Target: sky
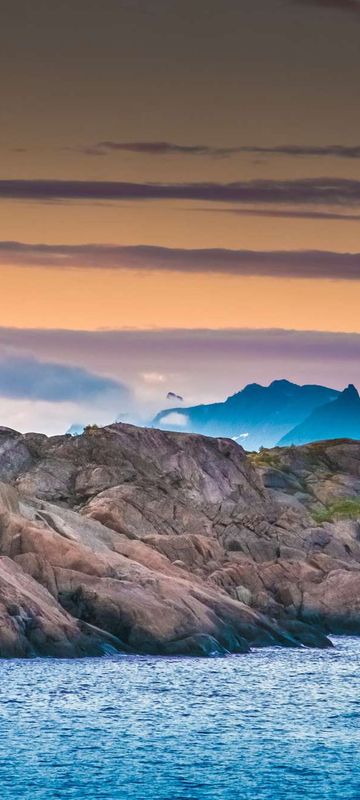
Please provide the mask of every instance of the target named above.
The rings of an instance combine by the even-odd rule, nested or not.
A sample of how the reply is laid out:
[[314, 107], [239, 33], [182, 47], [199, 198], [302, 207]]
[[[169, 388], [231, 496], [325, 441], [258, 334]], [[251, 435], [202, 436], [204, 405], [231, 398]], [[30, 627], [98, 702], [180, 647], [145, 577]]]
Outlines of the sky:
[[221, 399], [254, 381], [264, 384], [278, 378], [342, 387], [353, 381], [360, 389], [360, 106], [358, 102], [360, 3], [355, 0], [150, 0], [77, 0], [2, 0], [0, 39], [0, 288], [0, 424], [19, 429], [61, 433], [74, 423], [106, 423], [117, 418], [145, 422], [168, 404], [168, 391], [184, 396], [184, 405]]

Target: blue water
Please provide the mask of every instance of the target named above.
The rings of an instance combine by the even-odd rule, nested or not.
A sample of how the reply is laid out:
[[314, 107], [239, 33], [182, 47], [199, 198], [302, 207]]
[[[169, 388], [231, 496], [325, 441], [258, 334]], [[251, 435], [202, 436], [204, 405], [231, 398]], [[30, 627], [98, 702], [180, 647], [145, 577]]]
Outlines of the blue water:
[[242, 656], [205, 660], [128, 657], [72, 661], [41, 660], [0, 662], [0, 795], [3, 800], [52, 800], [56, 798], [98, 800], [258, 800], [343, 800], [360, 798], [360, 639], [337, 639], [334, 651], [268, 649]]

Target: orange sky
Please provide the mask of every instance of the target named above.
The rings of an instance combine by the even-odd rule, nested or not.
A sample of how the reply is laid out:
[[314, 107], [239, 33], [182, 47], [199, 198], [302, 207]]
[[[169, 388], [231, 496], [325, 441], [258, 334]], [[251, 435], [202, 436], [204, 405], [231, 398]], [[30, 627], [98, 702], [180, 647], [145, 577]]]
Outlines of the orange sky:
[[272, 278], [243, 278], [219, 275], [184, 275], [177, 273], [135, 273], [130, 271], [94, 270], [67, 270], [2, 267], [1, 325], [6, 327], [55, 328], [82, 330], [130, 328], [207, 328], [211, 319], [211, 328], [283, 328], [303, 330], [323, 330], [359, 332], [360, 283], [351, 281], [308, 280], [302, 279], [281, 280]]
[[[164, 141], [190, 145], [303, 145], [356, 144], [360, 123], [360, 107], [357, 102], [359, 65], [358, 28], [351, 15], [302, 6], [283, 0], [182, 0], [120, 3], [116, 0], [79, 0], [75, 3], [49, 4], [5, 1], [0, 40], [0, 67], [7, 78], [3, 86], [0, 135], [1, 178], [150, 182], [220, 182], [262, 180], [280, 181], [327, 176], [360, 181], [360, 159], [240, 155], [229, 158], [177, 155], [159, 156], [121, 152], [96, 157], [85, 151], [99, 141]], [[22, 269], [3, 265], [1, 271], [0, 326], [89, 329], [108, 327], [270, 327], [358, 332], [359, 283], [195, 275], [117, 273], [109, 271]], [[358, 252], [360, 222], [270, 218], [222, 213], [209, 203], [179, 202], [18, 202], [0, 199], [0, 241], [67, 244], [88, 242], [192, 248], [225, 248], [259, 250], [294, 250], [309, 249]]]

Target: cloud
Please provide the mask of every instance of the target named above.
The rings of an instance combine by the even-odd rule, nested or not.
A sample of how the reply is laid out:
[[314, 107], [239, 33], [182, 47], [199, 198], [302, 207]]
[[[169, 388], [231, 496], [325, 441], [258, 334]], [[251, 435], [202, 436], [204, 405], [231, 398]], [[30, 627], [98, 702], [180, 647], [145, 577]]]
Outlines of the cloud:
[[347, 146], [338, 144], [322, 145], [314, 146], [316, 145], [285, 145], [275, 146], [258, 146], [241, 148], [241, 152], [247, 152], [252, 154], [297, 157], [330, 157], [355, 160], [360, 158], [360, 145]]
[[162, 415], [161, 420], [162, 424], [166, 424], [172, 426], [186, 427], [188, 423], [188, 417], [185, 413], [177, 412], [170, 412], [168, 413], [166, 412]]
[[238, 276], [270, 276], [280, 278], [301, 278], [355, 280], [360, 280], [360, 253], [342, 253], [330, 251], [257, 251], [221, 249], [187, 249], [150, 246], [126, 246], [89, 244], [85, 245], [62, 245], [28, 244], [16, 242], [0, 242], [0, 264], [19, 266], [43, 266], [49, 268], [89, 268], [121, 270], [179, 272], [191, 274], [198, 273], [219, 273]]
[[159, 384], [163, 384], [165, 381], [165, 376], [156, 372], [152, 372], [148, 373], [146, 372], [141, 374], [141, 376], [146, 384], [152, 384], [156, 385]]
[[185, 145], [164, 141], [142, 141], [124, 142], [108, 140], [109, 141], [101, 141], [89, 146], [82, 146], [75, 149], [87, 155], [98, 156], [102, 156], [112, 152], [128, 152], [136, 154], [141, 154], [153, 156], [175, 156], [179, 155], [198, 156], [208, 156], [215, 157], [231, 155], [238, 148], [226, 148], [214, 147], [199, 144]]
[[124, 385], [113, 379], [102, 377], [77, 366], [68, 366], [64, 364], [40, 361], [30, 356], [20, 356], [5, 352], [0, 354], [0, 397], [5, 398], [45, 401], [49, 403], [78, 402], [90, 402], [98, 399], [105, 394], [112, 393], [117, 395], [119, 403], [129, 396], [128, 390]]
[[[201, 356], [207, 352], [211, 362], [212, 356], [216, 353], [222, 358], [225, 352], [236, 356], [242, 348], [252, 361], [257, 350], [262, 358], [272, 353], [281, 357], [291, 355], [300, 359], [309, 355], [319, 361], [330, 356], [337, 360], [360, 359], [360, 333], [342, 333], [277, 329], [181, 329], [85, 331], [79, 330], [35, 329], [8, 328], [0, 327], [0, 347], [26, 356], [31, 352], [36, 352], [36, 358], [46, 363], [52, 359], [52, 366], [65, 362], [64, 354], [68, 357], [70, 363], [77, 364], [84, 360], [97, 366], [104, 361], [104, 354], [109, 354], [109, 371], [116, 382], [121, 364], [130, 363], [143, 384], [143, 375], [150, 371], [139, 367], [139, 363], [153, 364], [154, 370], [161, 354], [165, 354], [171, 360], [174, 356], [175, 362], [186, 352], [190, 361], [195, 359], [201, 369]], [[169, 375], [171, 370], [157, 369], [156, 374]], [[118, 366], [115, 372], [111, 367], [114, 363]], [[159, 389], [163, 397], [163, 385]]]
[[[92, 400], [86, 404], [61, 404], [32, 400], [0, 400], [0, 423], [23, 430], [35, 429], [51, 432], [62, 432], [76, 421], [105, 424], [128, 411], [138, 415], [137, 419], [147, 423], [164, 405], [164, 384], [152, 385], [150, 394], [142, 375], [151, 371], [171, 377], [171, 385], [180, 387], [188, 405], [221, 400], [234, 393], [248, 383], [256, 382], [266, 385], [275, 379], [284, 378], [301, 383], [318, 383], [340, 389], [352, 382], [359, 386], [360, 334], [281, 330], [138, 330], [106, 331], [28, 330], [0, 328], [0, 347], [11, 349], [14, 357], [25, 359], [35, 356], [37, 360], [84, 368], [94, 374], [101, 372], [105, 363], [107, 372], [114, 380], [130, 386], [133, 391], [131, 406], [124, 409], [117, 401], [105, 408], [101, 394], [97, 403]], [[17, 420], [16, 411], [21, 411], [21, 420]]]
[[345, 207], [360, 206], [360, 180], [325, 177], [288, 180], [256, 180], [245, 182], [220, 183], [214, 182], [182, 183], [140, 183], [113, 181], [45, 180], [37, 179], [23, 180], [13, 179], [0, 181], [0, 198], [11, 200], [22, 200], [43, 202], [54, 201], [112, 201], [181, 200], [260, 204], [319, 205]]
[[312, 6], [324, 9], [325, 10], [333, 9], [336, 10], [357, 15], [360, 15], [360, 3], [356, 0], [290, 0], [295, 4], [299, 5]]
[[165, 141], [141, 141], [125, 142], [108, 140], [89, 145], [84, 145], [79, 147], [67, 148], [88, 156], [101, 157], [115, 152], [126, 152], [143, 155], [159, 157], [180, 156], [218, 158], [227, 158], [242, 154], [299, 157], [330, 157], [355, 160], [360, 158], [360, 145], [349, 146], [340, 144], [318, 145], [298, 145], [284, 144], [276, 146], [257, 146], [249, 145], [226, 147], [197, 144], [186, 145]]
[[303, 219], [315, 221], [318, 220], [329, 220], [351, 222], [360, 222], [360, 214], [339, 213], [313, 210], [306, 211], [265, 208], [256, 208], [230, 207], [226, 208], [220, 207], [211, 207], [209, 208], [195, 208], [195, 212], [218, 213], [234, 214], [242, 216], [254, 216], [283, 219]]

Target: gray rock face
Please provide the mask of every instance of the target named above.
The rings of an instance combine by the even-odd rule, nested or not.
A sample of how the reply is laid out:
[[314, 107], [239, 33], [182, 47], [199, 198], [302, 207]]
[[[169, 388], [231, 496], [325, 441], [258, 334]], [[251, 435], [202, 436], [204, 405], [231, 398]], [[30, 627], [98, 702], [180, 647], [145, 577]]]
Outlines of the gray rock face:
[[0, 480], [9, 481], [14, 478], [23, 470], [30, 467], [32, 462], [30, 453], [26, 445], [25, 438], [20, 434], [15, 431], [4, 427], [0, 427]]
[[330, 646], [326, 633], [342, 630], [360, 631], [360, 509], [355, 502], [360, 489], [360, 444], [349, 441], [330, 442], [299, 448], [278, 448], [249, 456], [233, 441], [116, 424], [102, 429], [88, 429], [80, 436], [48, 437], [0, 429], [0, 656], [39, 654], [76, 655], [121, 650], [127, 652], [206, 655], [228, 652], [247, 652], [252, 646], [285, 645]]

